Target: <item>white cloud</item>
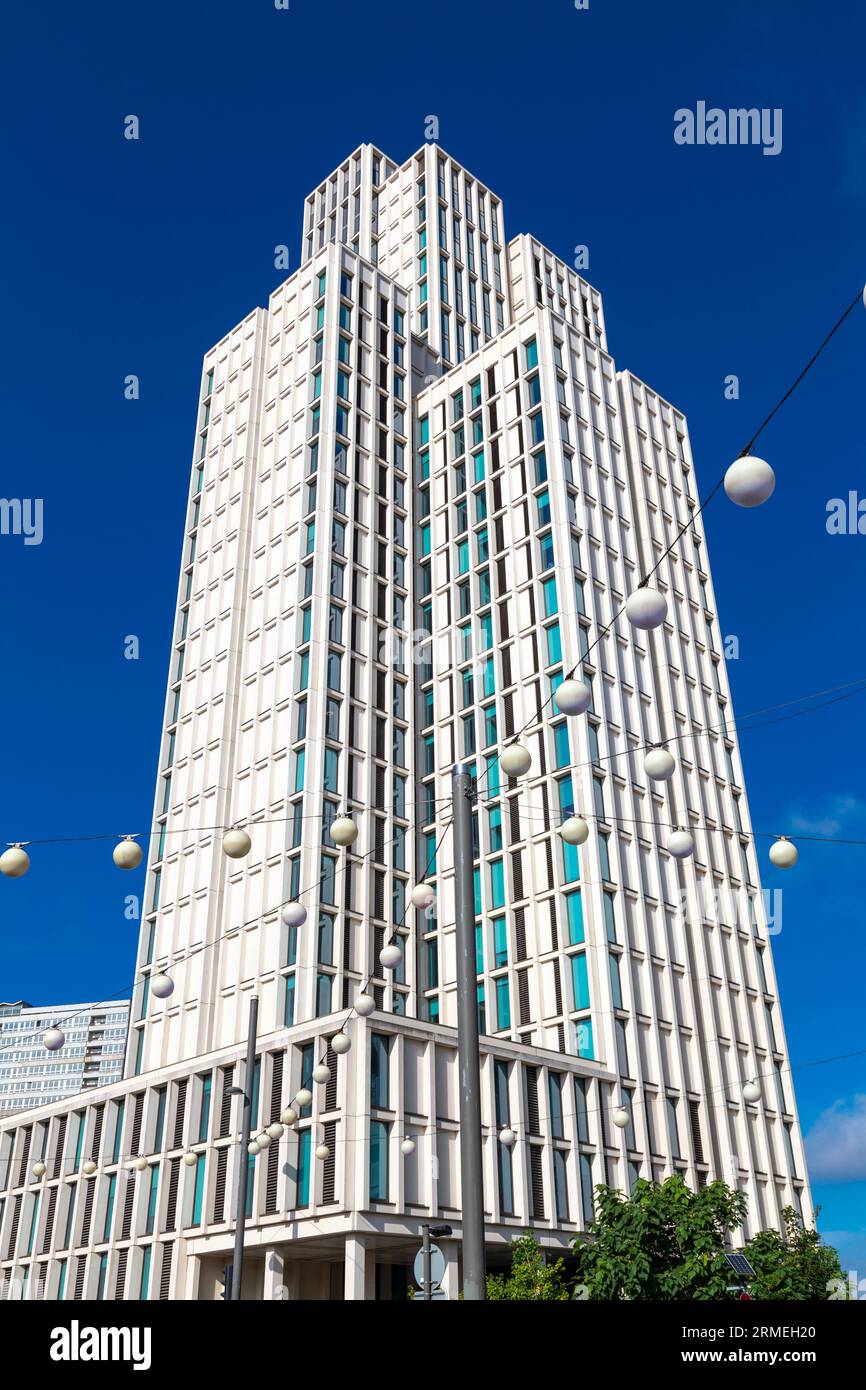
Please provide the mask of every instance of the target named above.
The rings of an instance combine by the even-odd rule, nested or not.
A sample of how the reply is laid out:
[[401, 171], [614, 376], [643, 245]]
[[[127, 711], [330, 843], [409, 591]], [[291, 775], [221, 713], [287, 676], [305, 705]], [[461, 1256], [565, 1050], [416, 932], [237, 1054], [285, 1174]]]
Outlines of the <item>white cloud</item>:
[[811, 1181], [838, 1182], [854, 1182], [866, 1180], [866, 1094], [857, 1094], [850, 1103], [840, 1099], [818, 1117], [805, 1139]]
[[866, 804], [857, 797], [851, 794], [827, 796], [818, 799], [810, 808], [808, 814], [800, 807], [789, 809], [788, 819], [792, 832], [827, 836], [838, 835], [841, 830], [860, 824], [866, 819]]

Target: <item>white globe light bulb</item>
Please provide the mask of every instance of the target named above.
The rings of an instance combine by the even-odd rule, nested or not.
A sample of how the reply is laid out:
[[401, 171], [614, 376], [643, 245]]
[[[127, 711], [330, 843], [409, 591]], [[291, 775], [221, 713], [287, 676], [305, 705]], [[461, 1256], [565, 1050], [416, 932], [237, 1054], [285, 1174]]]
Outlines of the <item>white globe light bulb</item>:
[[502, 770], [508, 777], [519, 777], [524, 775], [529, 771], [531, 764], [531, 755], [527, 749], [520, 744], [516, 743], [503, 748], [499, 755], [499, 763]]
[[385, 969], [393, 969], [397, 967], [402, 959], [402, 952], [399, 946], [394, 942], [383, 947], [379, 954], [379, 958], [380, 962]]
[[626, 1127], [629, 1122], [629, 1115], [628, 1110], [621, 1106], [614, 1109], [612, 1113], [612, 1117], [613, 1123], [616, 1127], [621, 1129]]
[[84, 1175], [89, 1177], [94, 1175], [97, 1170], [97, 1165], [95, 1161], [91, 1159], [87, 1159], [82, 1165], [82, 1171]]
[[500, 1143], [505, 1147], [510, 1149], [515, 1145], [517, 1138], [516, 1132], [508, 1126], [504, 1126], [499, 1132], [498, 1137]]
[[435, 891], [431, 885], [426, 883], [421, 883], [413, 887], [410, 896], [413, 905], [420, 910], [424, 910], [432, 906], [436, 899]]
[[270, 1136], [265, 1132], [257, 1135], [255, 1141], [261, 1151], [268, 1148], [272, 1142]]
[[32, 1171], [33, 1177], [40, 1178], [46, 1173], [46, 1164], [40, 1160], [33, 1165]]
[[760, 505], [770, 498], [775, 488], [775, 475], [770, 465], [764, 460], [751, 455], [746, 455], [735, 460], [726, 471], [724, 479], [725, 492], [731, 501], [744, 508], [752, 508]]
[[562, 839], [569, 845], [581, 845], [586, 842], [589, 834], [589, 825], [582, 817], [573, 816], [566, 819], [559, 828], [559, 833]]
[[135, 1161], [133, 1165], [136, 1171], [143, 1172], [148, 1169], [149, 1165], [147, 1158], [144, 1156], [139, 1156]]
[[342, 1055], [349, 1052], [351, 1048], [351, 1041], [347, 1034], [341, 1032], [335, 1035], [331, 1040], [331, 1049], [337, 1055]]
[[0, 857], [0, 873], [11, 878], [23, 876], [28, 870], [30, 866], [30, 858], [21, 845], [16, 844], [9, 847]]
[[569, 716], [581, 715], [589, 707], [591, 700], [591, 689], [584, 682], [574, 679], [566, 679], [557, 688], [553, 697], [553, 701], [559, 711]]
[[636, 589], [626, 600], [625, 608], [626, 616], [633, 626], [644, 631], [651, 630], [659, 626], [665, 621], [667, 614], [667, 602], [665, 596], [658, 590], [648, 587]]
[[672, 856], [679, 859], [683, 859], [692, 855], [695, 849], [695, 840], [693, 834], [687, 830], [678, 828], [669, 835], [667, 841], [667, 849]]
[[195, 1166], [197, 1164], [198, 1158], [197, 1154], [193, 1151], [189, 1151], [184, 1154], [183, 1159], [185, 1165], [189, 1167]]
[[252, 1156], [257, 1155], [260, 1151], [260, 1146], [256, 1139], [252, 1139], [248, 1145], [248, 1153]]
[[401, 1152], [403, 1155], [408, 1156], [415, 1152], [416, 1145], [414, 1139], [407, 1137], [401, 1143]]
[[282, 920], [285, 925], [289, 927], [300, 927], [307, 921], [307, 910], [301, 903], [291, 903], [284, 906], [282, 910]]
[[375, 1009], [376, 1005], [373, 997], [364, 993], [357, 995], [353, 1006], [356, 1013], [359, 1017], [365, 1017], [371, 1014]]
[[303, 1087], [297, 1093], [295, 1097], [295, 1104], [301, 1109], [312, 1103], [313, 1095], [310, 1089]]
[[223, 836], [222, 848], [226, 856], [232, 859], [239, 859], [245, 857], [251, 851], [252, 843], [249, 835], [243, 829], [234, 829], [229, 831]]
[[330, 1149], [328, 1145], [322, 1144], [317, 1147], [316, 1152], [316, 1157], [321, 1161], [326, 1160], [330, 1155]]
[[282, 1124], [289, 1127], [295, 1124], [298, 1119], [298, 1113], [293, 1107], [287, 1107], [281, 1112], [280, 1119]]
[[785, 869], [792, 867], [798, 862], [798, 852], [796, 846], [785, 837], [781, 837], [770, 847], [769, 857], [774, 866]]
[[672, 754], [663, 748], [653, 748], [646, 753], [644, 760], [644, 770], [650, 779], [658, 781], [666, 781], [670, 779], [675, 771], [676, 763]]
[[749, 1103], [757, 1102], [761, 1097], [761, 1088], [755, 1080], [751, 1080], [744, 1085], [743, 1090], [743, 1097]]
[[142, 863], [143, 853], [140, 845], [130, 836], [126, 836], [113, 849], [113, 861], [116, 866], [124, 870], [134, 870]]
[[51, 1027], [43, 1032], [42, 1037], [42, 1041], [45, 1048], [50, 1052], [54, 1052], [60, 1050], [64, 1045], [66, 1040], [63, 1032], [59, 1028]]
[[331, 1079], [331, 1070], [326, 1064], [321, 1063], [314, 1066], [312, 1073], [312, 1079], [318, 1084], [325, 1084]]
[[337, 817], [330, 826], [330, 835], [335, 844], [341, 847], [351, 846], [358, 838], [358, 827], [354, 821], [348, 817]]
[[272, 1122], [267, 1128], [267, 1133], [272, 1140], [277, 1141], [281, 1138], [284, 1132], [284, 1127], [282, 1123], [278, 1122]]
[[157, 999], [164, 999], [170, 997], [174, 990], [174, 982], [167, 974], [159, 973], [151, 978], [150, 987], [150, 991]]

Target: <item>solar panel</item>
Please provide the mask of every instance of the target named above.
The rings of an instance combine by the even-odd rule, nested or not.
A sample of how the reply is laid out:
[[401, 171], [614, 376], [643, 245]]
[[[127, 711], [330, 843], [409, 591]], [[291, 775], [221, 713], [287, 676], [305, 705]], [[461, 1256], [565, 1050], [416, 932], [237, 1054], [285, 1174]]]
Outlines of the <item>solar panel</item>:
[[755, 1277], [755, 1272], [745, 1255], [739, 1252], [725, 1252], [725, 1258], [734, 1273], [742, 1277]]

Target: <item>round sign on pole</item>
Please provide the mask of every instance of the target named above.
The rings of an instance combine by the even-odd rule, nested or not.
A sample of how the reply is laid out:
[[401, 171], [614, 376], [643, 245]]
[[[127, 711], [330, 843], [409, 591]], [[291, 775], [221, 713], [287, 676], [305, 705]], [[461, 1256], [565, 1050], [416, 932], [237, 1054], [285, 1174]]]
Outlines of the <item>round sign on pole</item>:
[[[438, 1287], [445, 1275], [446, 1269], [446, 1261], [441, 1249], [435, 1244], [430, 1245], [430, 1275], [432, 1288]], [[413, 1267], [413, 1276], [418, 1287], [423, 1291], [424, 1285], [424, 1253], [422, 1247], [416, 1255]]]

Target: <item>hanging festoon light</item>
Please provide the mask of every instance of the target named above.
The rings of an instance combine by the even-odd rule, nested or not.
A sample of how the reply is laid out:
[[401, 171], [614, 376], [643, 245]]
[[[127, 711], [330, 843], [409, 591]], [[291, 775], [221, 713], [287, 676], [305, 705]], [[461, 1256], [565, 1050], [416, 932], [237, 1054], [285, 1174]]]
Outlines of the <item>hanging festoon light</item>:
[[252, 1139], [248, 1145], [248, 1153], [252, 1156], [257, 1155], [261, 1150], [257, 1139]]
[[302, 1087], [297, 1093], [295, 1097], [295, 1104], [299, 1110], [302, 1109], [311, 1103], [313, 1098], [312, 1091], [306, 1087]]
[[420, 910], [425, 910], [430, 908], [435, 903], [436, 897], [434, 888], [429, 883], [419, 883], [412, 888], [410, 896], [413, 906]]
[[335, 844], [341, 847], [348, 847], [355, 843], [359, 833], [357, 824], [350, 818], [346, 816], [338, 816], [330, 825], [330, 835]]
[[752, 508], [760, 505], [770, 498], [775, 488], [775, 474], [770, 465], [763, 459], [750, 455], [744, 455], [735, 460], [726, 471], [724, 479], [724, 489], [729, 499], [740, 507]]
[[381, 964], [385, 969], [392, 970], [396, 968], [401, 962], [403, 955], [402, 951], [399, 945], [393, 942], [384, 946], [379, 953], [379, 960]]
[[298, 1121], [298, 1112], [290, 1106], [285, 1108], [281, 1113], [280, 1118], [281, 1123], [288, 1128], [292, 1126]]
[[375, 1010], [376, 1006], [375, 1000], [371, 995], [364, 993], [357, 995], [353, 1006], [356, 1013], [359, 1017], [367, 1017]]
[[655, 629], [665, 621], [667, 614], [667, 602], [665, 596], [659, 591], [645, 585], [633, 591], [626, 600], [625, 609], [626, 615], [631, 625], [643, 631]]
[[585, 843], [589, 834], [589, 826], [584, 818], [577, 816], [570, 816], [559, 826], [559, 833], [564, 842], [570, 845], [581, 845]]
[[769, 849], [769, 857], [774, 866], [778, 868], [791, 868], [798, 862], [798, 851], [795, 845], [785, 836], [780, 836]]
[[307, 921], [307, 910], [301, 903], [288, 903], [283, 907], [281, 916], [283, 922], [287, 927], [294, 928], [302, 926]]
[[183, 1158], [184, 1164], [189, 1167], [196, 1166], [198, 1159], [196, 1152], [190, 1150], [184, 1153]]
[[409, 1156], [415, 1152], [416, 1145], [414, 1139], [408, 1136], [403, 1139], [400, 1146], [401, 1152], [404, 1156]]
[[56, 1027], [50, 1027], [43, 1032], [42, 1037], [43, 1046], [50, 1052], [59, 1051], [64, 1045], [66, 1040], [65, 1035], [62, 1030]]
[[499, 755], [500, 768], [510, 777], [519, 777], [524, 775], [528, 772], [531, 765], [531, 754], [524, 746], [518, 743], [514, 743], [502, 749]]
[[498, 1137], [499, 1141], [505, 1148], [510, 1149], [515, 1145], [517, 1138], [516, 1132], [508, 1126], [504, 1126], [499, 1132]]
[[668, 836], [666, 844], [669, 854], [678, 859], [684, 859], [692, 855], [695, 849], [695, 838], [689, 830], [679, 827]]
[[148, 1159], [142, 1155], [137, 1157], [132, 1166], [136, 1171], [143, 1172], [147, 1170], [149, 1166]]
[[174, 982], [169, 976], [163, 973], [159, 973], [151, 978], [150, 987], [150, 991], [157, 999], [164, 999], [170, 997], [173, 992], [175, 987]]
[[271, 1140], [278, 1141], [282, 1136], [284, 1132], [284, 1127], [281, 1122], [275, 1121], [268, 1126], [266, 1131]]
[[47, 1170], [46, 1165], [43, 1161], [39, 1160], [32, 1166], [32, 1173], [35, 1178], [41, 1178]]
[[745, 1084], [743, 1088], [743, 1097], [746, 1102], [751, 1103], [757, 1102], [761, 1096], [761, 1089], [756, 1079], [752, 1079]]
[[261, 1151], [262, 1150], [267, 1149], [271, 1144], [271, 1139], [267, 1132], [263, 1132], [255, 1136], [255, 1141]]
[[557, 688], [553, 696], [554, 703], [560, 712], [569, 716], [579, 715], [586, 711], [590, 704], [592, 696], [590, 688], [583, 682], [576, 679], [570, 678], [563, 681]]
[[124, 870], [134, 870], [141, 864], [143, 857], [143, 851], [132, 835], [125, 835], [113, 849], [113, 861], [116, 866]]
[[312, 1078], [317, 1084], [326, 1084], [331, 1078], [331, 1068], [324, 1063], [320, 1063], [313, 1067]]
[[649, 779], [657, 781], [666, 781], [671, 778], [675, 770], [676, 764], [673, 755], [666, 749], [659, 747], [654, 747], [648, 751], [644, 759], [644, 769]]
[[316, 1150], [316, 1156], [318, 1160], [323, 1161], [327, 1160], [329, 1158], [331, 1150], [327, 1144], [320, 1144]]
[[92, 1159], [87, 1159], [82, 1165], [82, 1173], [87, 1177], [91, 1177], [97, 1172], [97, 1163]]
[[12, 843], [0, 856], [0, 872], [5, 876], [13, 878], [23, 876], [28, 870], [30, 866], [30, 858], [21, 843]]
[[330, 1044], [332, 1051], [337, 1055], [342, 1055], [348, 1053], [351, 1048], [351, 1041], [346, 1033], [340, 1032], [332, 1037]]
[[250, 852], [252, 845], [250, 837], [244, 829], [236, 828], [227, 831], [223, 838], [222, 847], [226, 856], [232, 859], [240, 859], [244, 857]]
[[612, 1113], [612, 1120], [614, 1125], [618, 1128], [622, 1129], [626, 1128], [629, 1122], [629, 1111], [623, 1106], [619, 1106], [614, 1109]]

